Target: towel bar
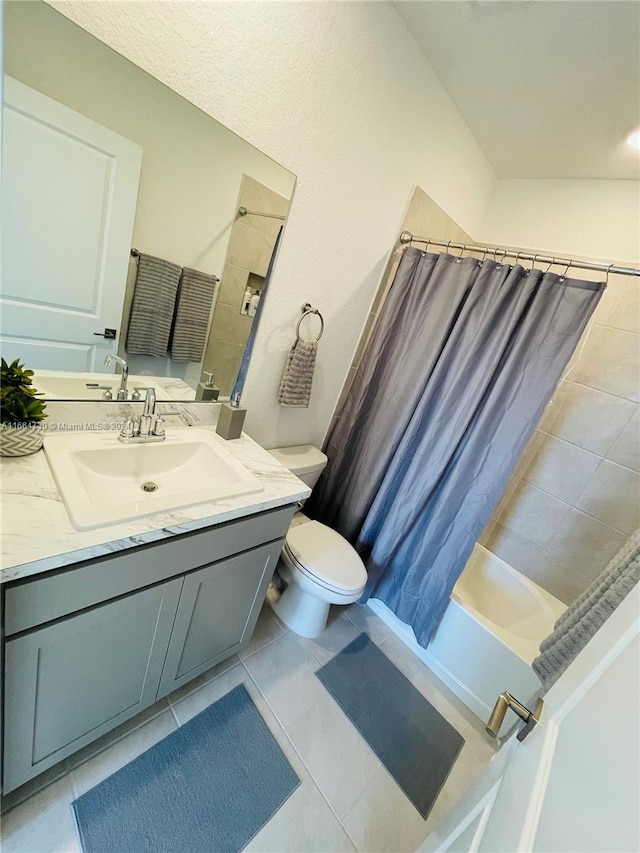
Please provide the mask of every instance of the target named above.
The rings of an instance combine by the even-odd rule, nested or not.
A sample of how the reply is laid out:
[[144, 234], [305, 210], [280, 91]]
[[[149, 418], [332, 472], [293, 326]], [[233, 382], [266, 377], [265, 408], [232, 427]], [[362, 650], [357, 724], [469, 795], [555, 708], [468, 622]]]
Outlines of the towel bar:
[[309, 315], [314, 314], [318, 316], [321, 325], [319, 334], [315, 340], [316, 344], [319, 341], [323, 334], [324, 330], [324, 320], [319, 310], [312, 307], [310, 303], [304, 303], [301, 307], [302, 314], [297, 324], [296, 331], [296, 338], [298, 341], [302, 340], [300, 337], [300, 327], [303, 320]]

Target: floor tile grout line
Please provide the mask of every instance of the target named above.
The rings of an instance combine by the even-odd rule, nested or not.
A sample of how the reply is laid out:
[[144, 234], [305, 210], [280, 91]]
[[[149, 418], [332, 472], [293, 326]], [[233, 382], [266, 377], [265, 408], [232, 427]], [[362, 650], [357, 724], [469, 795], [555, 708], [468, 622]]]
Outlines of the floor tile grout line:
[[[363, 627], [352, 620], [347, 612], [345, 615], [356, 629], [361, 633], [365, 633], [372, 642], [380, 648], [385, 644], [389, 636], [386, 636], [379, 641], [374, 639], [366, 628]], [[382, 619], [370, 608], [368, 608], [372, 616], [380, 621], [385, 628], [388, 629], [391, 635], [396, 635], [394, 631], [386, 625]], [[369, 606], [365, 604], [364, 606]]]
[[[286, 636], [287, 634], [284, 630], [280, 629], [280, 634], [277, 636], [270, 639], [264, 643], [247, 654], [243, 654], [242, 650], [238, 655], [240, 662], [242, 662], [251, 658], [256, 654]], [[242, 657], [239, 655], [243, 655]]]
[[245, 671], [253, 684], [270, 710], [281, 729], [284, 736], [301, 763], [304, 767], [313, 783], [350, 842], [358, 853], [366, 853], [366, 851], [361, 851], [347, 830], [339, 816], [327, 798], [324, 792], [291, 738], [285, 726], [261, 689], [249, 670], [245, 666]]

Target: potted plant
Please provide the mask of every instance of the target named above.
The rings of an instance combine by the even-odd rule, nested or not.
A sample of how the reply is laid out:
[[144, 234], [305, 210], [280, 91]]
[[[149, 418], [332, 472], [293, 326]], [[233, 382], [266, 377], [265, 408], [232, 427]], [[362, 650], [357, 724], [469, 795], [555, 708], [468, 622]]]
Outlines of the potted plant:
[[19, 456], [31, 454], [39, 450], [43, 443], [43, 432], [40, 422], [46, 417], [44, 401], [36, 396], [39, 392], [32, 386], [33, 371], [26, 369], [16, 358], [10, 365], [2, 357], [0, 372], [0, 455], [9, 456]]

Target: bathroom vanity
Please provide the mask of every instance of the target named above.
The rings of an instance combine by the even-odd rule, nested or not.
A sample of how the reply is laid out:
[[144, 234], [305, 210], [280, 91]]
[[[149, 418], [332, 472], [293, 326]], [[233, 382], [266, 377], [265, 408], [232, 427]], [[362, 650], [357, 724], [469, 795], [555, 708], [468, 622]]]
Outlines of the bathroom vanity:
[[3, 676], [3, 793], [8, 793], [138, 713], [246, 645], [250, 639], [297, 502], [309, 494], [308, 488], [245, 435], [226, 446], [262, 482], [262, 492], [198, 505], [88, 531], [73, 530], [42, 452], [28, 458], [2, 460], [3, 557], [2, 586], [4, 671]]

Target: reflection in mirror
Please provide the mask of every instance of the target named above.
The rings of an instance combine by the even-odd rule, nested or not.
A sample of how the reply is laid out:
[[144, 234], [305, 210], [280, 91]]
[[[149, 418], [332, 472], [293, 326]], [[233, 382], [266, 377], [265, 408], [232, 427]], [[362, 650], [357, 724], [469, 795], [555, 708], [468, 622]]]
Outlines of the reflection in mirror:
[[234, 384], [279, 230], [287, 216], [296, 178], [288, 171], [41, 1], [8, 0], [4, 5], [5, 59], [3, 234], [1, 312], [2, 356], [19, 359], [36, 372], [34, 382], [47, 396], [69, 399], [123, 399], [120, 366], [105, 366], [105, 355], [116, 354], [127, 362], [127, 399], [131, 399], [137, 386], [155, 385], [159, 399], [210, 399], [227, 396]]

